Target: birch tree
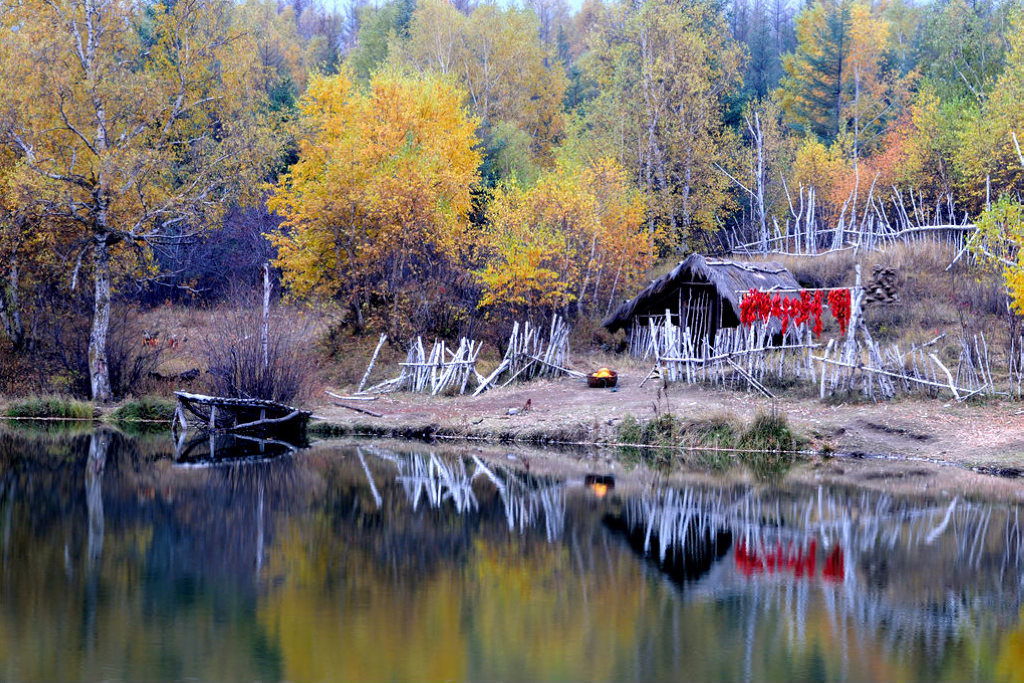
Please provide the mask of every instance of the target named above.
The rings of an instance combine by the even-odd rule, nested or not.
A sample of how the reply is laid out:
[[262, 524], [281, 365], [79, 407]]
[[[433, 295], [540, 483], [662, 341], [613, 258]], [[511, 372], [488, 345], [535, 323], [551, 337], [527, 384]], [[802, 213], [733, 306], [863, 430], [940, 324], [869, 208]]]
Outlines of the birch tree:
[[584, 157], [597, 158], [602, 154], [614, 153], [621, 164], [632, 172], [646, 196], [648, 230], [653, 232], [663, 227], [673, 247], [682, 251], [695, 233], [709, 234], [718, 227], [717, 218], [729, 202], [728, 181], [715, 166], [725, 162], [727, 133], [722, 123], [723, 100], [739, 86], [741, 54], [739, 46], [730, 39], [722, 16], [709, 2], [679, 3], [668, 0], [649, 0], [638, 7], [626, 1], [609, 9], [597, 34], [592, 37], [590, 51], [579, 60], [587, 76], [599, 85], [600, 94], [587, 105], [586, 127], [579, 133], [586, 139]]
[[276, 155], [274, 138], [263, 125], [264, 98], [258, 86], [260, 71], [250, 39], [231, 26], [232, 3], [220, 0], [182, 0], [166, 5], [151, 5], [131, 0], [0, 0], [0, 143], [18, 158], [17, 183], [32, 200], [38, 231], [67, 230], [74, 237], [75, 251], [65, 268], [72, 285], [89, 275], [93, 284], [93, 312], [88, 354], [91, 394], [100, 402], [112, 400], [107, 354], [113, 277], [131, 271], [151, 273], [152, 249], [207, 226], [218, 217], [231, 198], [244, 191]]

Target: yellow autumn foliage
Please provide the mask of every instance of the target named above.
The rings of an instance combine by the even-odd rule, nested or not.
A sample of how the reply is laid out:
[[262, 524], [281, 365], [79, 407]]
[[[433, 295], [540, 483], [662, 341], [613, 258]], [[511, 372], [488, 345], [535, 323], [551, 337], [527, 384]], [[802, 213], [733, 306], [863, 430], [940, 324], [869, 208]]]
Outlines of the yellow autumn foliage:
[[443, 288], [429, 286], [465, 260], [472, 186], [478, 181], [480, 160], [475, 133], [476, 121], [466, 112], [464, 93], [448, 81], [430, 75], [414, 77], [388, 71], [373, 77], [368, 93], [358, 90], [347, 73], [313, 77], [299, 105], [301, 127], [306, 131], [299, 143], [299, 159], [274, 187], [267, 205], [285, 219], [280, 230], [270, 237], [280, 253], [275, 264], [282, 269], [286, 285], [296, 297], [336, 298], [348, 304], [360, 320], [372, 299], [383, 301], [392, 321], [399, 319], [414, 302], [442, 294]]
[[517, 314], [563, 310], [572, 303], [584, 310], [603, 314], [611, 306], [617, 296], [632, 291], [652, 263], [655, 255], [655, 235], [648, 233], [643, 224], [644, 206], [640, 193], [631, 185], [623, 168], [615, 160], [603, 159], [586, 166], [562, 164], [542, 176], [534, 187], [522, 188], [513, 182], [495, 190], [488, 208], [483, 252], [484, 266], [476, 273], [483, 290], [479, 307], [506, 310]]
[[1008, 195], [1002, 195], [997, 202], [981, 214], [977, 221], [977, 231], [970, 237], [969, 248], [982, 262], [1002, 270], [1003, 276], [1010, 298], [1012, 308], [1019, 314], [1024, 314], [1024, 206], [1014, 201]]

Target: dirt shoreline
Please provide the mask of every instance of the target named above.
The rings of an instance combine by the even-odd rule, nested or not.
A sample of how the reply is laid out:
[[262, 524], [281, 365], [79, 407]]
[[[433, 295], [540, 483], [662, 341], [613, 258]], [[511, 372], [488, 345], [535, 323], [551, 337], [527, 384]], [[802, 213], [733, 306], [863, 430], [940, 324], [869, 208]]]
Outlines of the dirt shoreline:
[[759, 414], [777, 410], [784, 414], [793, 428], [808, 440], [807, 451], [891, 457], [951, 464], [1009, 476], [1024, 471], [1024, 406], [1017, 402], [960, 403], [939, 399], [907, 399], [881, 403], [825, 404], [816, 398], [784, 397], [775, 403], [757, 394], [679, 384], [664, 387], [654, 380], [641, 387], [644, 372], [625, 370], [616, 390], [586, 388], [585, 383], [575, 379], [541, 380], [492, 391], [477, 397], [434, 397], [412, 394], [388, 394], [374, 401], [350, 401], [348, 405], [382, 414], [376, 417], [338, 407], [338, 400], [327, 398], [315, 408], [315, 414], [340, 431], [406, 437], [453, 437], [502, 442], [607, 444], [616, 440], [616, 427], [628, 414], [642, 421], [668, 411], [691, 421], [726, 415], [749, 423]]

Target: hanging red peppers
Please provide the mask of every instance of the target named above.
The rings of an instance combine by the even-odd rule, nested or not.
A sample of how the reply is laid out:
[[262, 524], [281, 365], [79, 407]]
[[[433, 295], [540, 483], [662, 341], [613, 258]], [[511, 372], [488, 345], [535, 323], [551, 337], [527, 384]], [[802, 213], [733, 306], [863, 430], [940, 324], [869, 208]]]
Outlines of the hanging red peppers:
[[[819, 338], [823, 329], [821, 317], [825, 301], [821, 291], [810, 292], [802, 291], [798, 297], [783, 297], [780, 292], [773, 295], [752, 288], [740, 301], [740, 322], [747, 327], [760, 319], [766, 324], [773, 317], [781, 320], [781, 330], [784, 335], [791, 324], [798, 327], [806, 324], [813, 318], [812, 332]], [[851, 316], [851, 298], [849, 289], [831, 290], [826, 298], [829, 309], [839, 325], [841, 334], [845, 334]]]
[[849, 289], [842, 289], [829, 291], [828, 299], [829, 307], [832, 314], [839, 324], [841, 334], [844, 335], [851, 316], [851, 296]]

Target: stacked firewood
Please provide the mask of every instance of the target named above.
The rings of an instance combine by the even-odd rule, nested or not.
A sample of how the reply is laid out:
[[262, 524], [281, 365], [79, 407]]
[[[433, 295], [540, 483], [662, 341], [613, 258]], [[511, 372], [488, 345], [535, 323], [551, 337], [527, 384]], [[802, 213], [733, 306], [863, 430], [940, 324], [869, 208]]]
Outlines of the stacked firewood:
[[900, 300], [897, 288], [897, 274], [895, 269], [877, 265], [872, 270], [873, 276], [871, 281], [865, 289], [865, 303], [878, 303], [887, 304], [896, 303]]

